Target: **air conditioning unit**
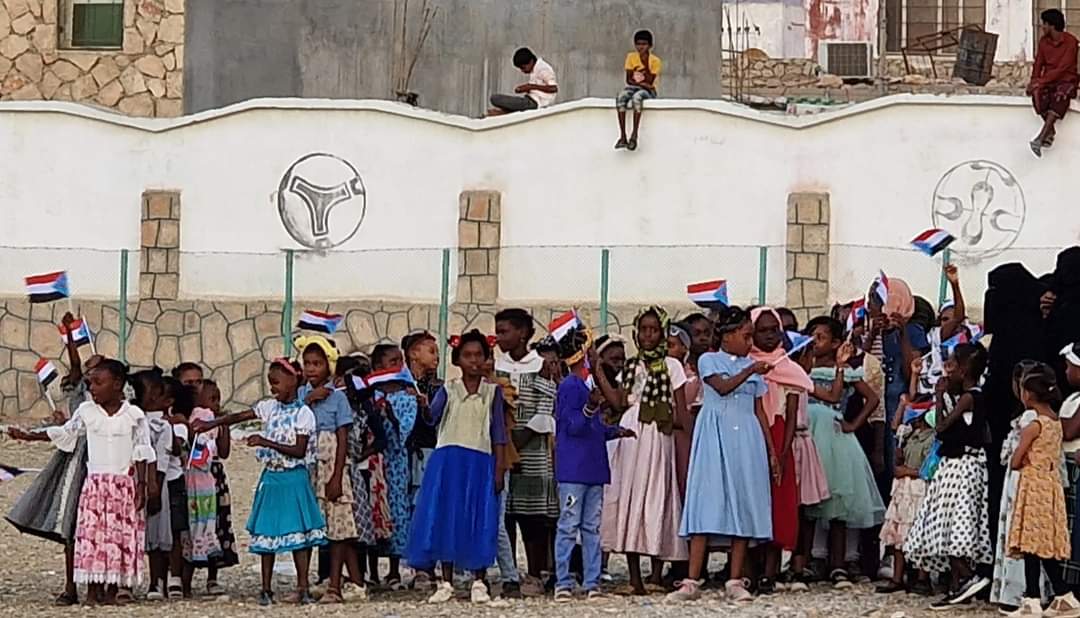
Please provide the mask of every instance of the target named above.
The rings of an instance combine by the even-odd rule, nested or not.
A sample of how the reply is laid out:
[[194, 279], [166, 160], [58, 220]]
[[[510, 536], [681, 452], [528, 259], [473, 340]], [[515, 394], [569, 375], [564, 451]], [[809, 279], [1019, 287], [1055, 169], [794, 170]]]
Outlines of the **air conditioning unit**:
[[872, 77], [873, 64], [872, 59], [872, 45], [866, 42], [821, 41], [818, 48], [818, 61], [826, 73], [845, 78], [868, 78]]

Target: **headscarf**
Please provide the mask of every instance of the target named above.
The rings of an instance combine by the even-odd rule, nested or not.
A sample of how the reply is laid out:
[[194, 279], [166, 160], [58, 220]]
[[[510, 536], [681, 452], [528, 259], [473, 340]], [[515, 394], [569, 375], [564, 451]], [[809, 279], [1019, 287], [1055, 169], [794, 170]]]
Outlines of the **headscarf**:
[[[643, 367], [646, 373], [646, 380], [639, 407], [639, 421], [643, 423], [656, 423], [658, 430], [665, 435], [671, 435], [673, 428], [673, 396], [670, 377], [666, 363], [667, 355], [667, 345], [666, 338], [669, 331], [670, 321], [668, 314], [662, 307], [654, 305], [639, 310], [634, 320], [633, 340], [637, 348], [637, 355], [628, 361], [623, 380], [623, 387], [628, 391], [632, 390], [639, 365]], [[660, 340], [656, 348], [647, 351], [642, 349], [638, 329], [639, 324], [644, 315], [654, 314], [659, 320], [661, 333]]]
[[[1055, 269], [1051, 281], [1051, 288], [1056, 296], [1053, 306], [1046, 320], [1047, 352], [1050, 357], [1064, 346], [1080, 340], [1080, 247], [1075, 246], [1066, 249], [1058, 254]], [[1070, 386], [1065, 376], [1063, 364], [1057, 364], [1057, 378], [1067, 396], [1076, 390]]]
[[[766, 352], [754, 346], [750, 350], [749, 357], [755, 361], [766, 361], [774, 368], [763, 375], [768, 388], [761, 401], [772, 425], [772, 419], [783, 414], [786, 398], [783, 392], [783, 387], [789, 387], [809, 392], [813, 390], [814, 385], [803, 368], [790, 359], [782, 345], [778, 345], [772, 352]], [[762, 306], [750, 310], [751, 323], [755, 324], [760, 316], [767, 312], [776, 318], [779, 330], [783, 322], [773, 308]]]
[[[679, 339], [688, 352], [691, 345], [691, 338], [688, 330], [680, 323], [675, 322], [671, 324], [668, 330], [667, 336], [673, 336]], [[685, 361], [685, 359], [680, 359], [681, 361]]]
[[[294, 345], [298, 352], [298, 357], [301, 357], [309, 345], [316, 345], [321, 349], [326, 357], [331, 377], [335, 374], [336, 364], [340, 354], [332, 342], [322, 335], [303, 335], [294, 340]], [[298, 359], [302, 362], [302, 358]]]
[[888, 316], [894, 313], [898, 313], [906, 319], [910, 319], [914, 313], [915, 309], [914, 299], [910, 287], [904, 280], [897, 278], [889, 278], [887, 287], [888, 297], [883, 307], [883, 313]]

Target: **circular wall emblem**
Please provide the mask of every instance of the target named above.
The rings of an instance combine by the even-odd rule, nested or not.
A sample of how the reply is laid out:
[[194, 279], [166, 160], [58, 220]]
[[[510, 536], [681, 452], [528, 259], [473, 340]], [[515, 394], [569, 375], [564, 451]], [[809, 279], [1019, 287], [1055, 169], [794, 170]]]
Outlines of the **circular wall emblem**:
[[1014, 175], [1002, 165], [988, 160], [971, 160], [956, 165], [947, 171], [938, 182], [934, 190], [932, 204], [932, 225], [947, 231], [958, 239], [950, 246], [951, 253], [960, 261], [974, 262], [998, 255], [1013, 245], [1022, 230], [1026, 214], [1026, 202], [1022, 188]]
[[339, 246], [354, 236], [363, 221], [366, 210], [366, 191], [359, 173], [351, 163], [335, 155], [323, 153], [311, 153], [299, 159], [290, 166], [280, 181], [277, 194], [277, 204], [281, 221], [292, 238], [305, 247], [318, 250], [324, 250]]

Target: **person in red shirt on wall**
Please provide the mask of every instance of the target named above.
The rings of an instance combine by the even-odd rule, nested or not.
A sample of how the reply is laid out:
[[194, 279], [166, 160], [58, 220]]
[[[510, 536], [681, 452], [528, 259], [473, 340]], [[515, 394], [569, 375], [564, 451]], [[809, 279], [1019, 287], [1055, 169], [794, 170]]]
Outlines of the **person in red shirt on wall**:
[[1078, 50], [1080, 43], [1077, 38], [1065, 30], [1065, 17], [1059, 9], [1049, 9], [1041, 13], [1040, 38], [1031, 78], [1027, 91], [1032, 98], [1034, 108], [1038, 115], [1044, 119], [1044, 125], [1038, 136], [1030, 142], [1031, 149], [1036, 156], [1041, 157], [1042, 149], [1052, 146], [1056, 134], [1055, 123], [1066, 115], [1070, 102], [1077, 94], [1077, 86], [1080, 79], [1077, 69]]

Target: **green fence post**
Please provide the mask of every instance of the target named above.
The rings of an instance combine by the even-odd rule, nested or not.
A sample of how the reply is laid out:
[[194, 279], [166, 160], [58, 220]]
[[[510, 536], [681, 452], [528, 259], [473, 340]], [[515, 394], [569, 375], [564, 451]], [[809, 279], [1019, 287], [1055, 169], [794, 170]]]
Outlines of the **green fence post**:
[[610, 248], [603, 248], [601, 254], [600, 293], [599, 307], [600, 317], [600, 328], [601, 334], [606, 334], [608, 329], [609, 297]]
[[442, 251], [442, 263], [441, 290], [438, 323], [440, 363], [439, 367], [439, 378], [445, 378], [448, 359], [448, 326], [450, 267], [451, 250], [445, 247]]
[[759, 270], [758, 293], [757, 304], [762, 305], [766, 305], [767, 283], [767, 270], [768, 250], [768, 246], [759, 246]]
[[291, 318], [293, 311], [293, 277], [295, 252], [292, 248], [285, 251], [285, 266], [284, 297], [281, 322], [281, 332], [283, 340], [283, 356], [287, 357], [290, 356], [292, 345], [291, 339], [292, 327]]
[[945, 273], [945, 268], [950, 264], [951, 256], [951, 252], [947, 247], [942, 254], [942, 271], [940, 275], [938, 307], [940, 307], [945, 303], [949, 287], [948, 279]]
[[118, 351], [119, 359], [122, 363], [126, 363], [127, 325], [127, 310], [129, 249], [122, 249], [120, 256], [120, 286], [118, 306], [119, 317], [118, 334]]

